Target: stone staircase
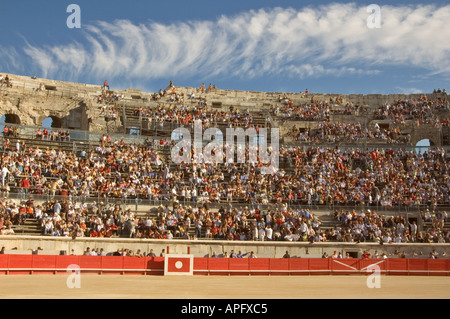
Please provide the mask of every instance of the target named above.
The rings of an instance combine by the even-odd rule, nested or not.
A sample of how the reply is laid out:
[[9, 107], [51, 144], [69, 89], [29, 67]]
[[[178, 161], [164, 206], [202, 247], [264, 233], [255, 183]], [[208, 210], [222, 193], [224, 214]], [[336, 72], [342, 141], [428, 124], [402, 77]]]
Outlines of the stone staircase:
[[43, 235], [42, 234], [42, 228], [40, 223], [37, 219], [33, 218], [29, 218], [25, 219], [23, 224], [18, 225], [14, 225], [11, 227], [14, 231], [15, 236], [16, 235], [37, 236]]

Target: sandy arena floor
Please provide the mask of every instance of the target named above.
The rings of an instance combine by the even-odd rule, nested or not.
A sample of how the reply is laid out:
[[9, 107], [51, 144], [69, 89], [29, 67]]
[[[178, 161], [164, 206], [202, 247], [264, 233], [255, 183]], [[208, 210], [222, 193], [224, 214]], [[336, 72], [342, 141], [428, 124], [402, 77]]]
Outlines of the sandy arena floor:
[[80, 298], [99, 299], [233, 299], [340, 299], [344, 298], [359, 299], [450, 299], [450, 277], [388, 276], [380, 276], [380, 288], [367, 288], [367, 276], [197, 276], [191, 277], [169, 276], [171, 277], [128, 275], [123, 276], [109, 275], [80, 275], [80, 288], [68, 288], [67, 281], [70, 275], [0, 275], [0, 299], [34, 299], [38, 298], [53, 299], [76, 299]]

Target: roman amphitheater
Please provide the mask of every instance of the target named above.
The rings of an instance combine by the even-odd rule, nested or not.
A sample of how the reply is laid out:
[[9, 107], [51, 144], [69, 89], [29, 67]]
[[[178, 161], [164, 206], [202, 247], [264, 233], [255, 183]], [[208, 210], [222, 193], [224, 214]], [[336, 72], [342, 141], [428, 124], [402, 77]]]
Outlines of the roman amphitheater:
[[[147, 258], [152, 249], [158, 257], [163, 250], [166, 254], [190, 255], [203, 260], [217, 255], [222, 260], [234, 253], [254, 254], [260, 259], [282, 259], [288, 251], [290, 259], [307, 260], [333, 258], [412, 260], [436, 259], [446, 262], [442, 271], [446, 278], [435, 283], [436, 293], [425, 296], [448, 298], [449, 253], [450, 163], [450, 104], [447, 93], [440, 91], [409, 95], [349, 95], [308, 92], [255, 92], [224, 90], [212, 87], [180, 87], [166, 82], [159, 92], [144, 92], [136, 89], [118, 90], [100, 85], [65, 82], [19, 75], [2, 73], [3, 81], [0, 93], [0, 114], [2, 118], [2, 167], [9, 171], [2, 176], [2, 233], [0, 243], [5, 255], [84, 256], [90, 253]], [[279, 170], [270, 177], [260, 175], [257, 167], [246, 163], [229, 165], [176, 164], [171, 161], [172, 136], [175, 129], [182, 126], [193, 132], [192, 121], [200, 118], [207, 127], [279, 128]], [[417, 142], [428, 139], [430, 146], [426, 153], [417, 151]], [[17, 279], [7, 275], [2, 281], [12, 291]], [[291, 297], [295, 287], [289, 288], [289, 280], [277, 277]], [[1, 263], [1, 273], [14, 273], [14, 268]], [[339, 285], [331, 289], [335, 294], [343, 282], [357, 281], [344, 276]], [[45, 280], [51, 288], [56, 278], [46, 276]], [[411, 286], [403, 291], [415, 291], [415, 284], [410, 277]], [[174, 287], [175, 283], [167, 279], [162, 285]], [[236, 274], [250, 274], [237, 267]], [[33, 272], [32, 267], [21, 271], [27, 274]], [[211, 291], [209, 296], [224, 297]], [[205, 298], [201, 293], [188, 296]], [[11, 292], [19, 299], [24, 294]], [[399, 295], [392, 283], [393, 295]], [[81, 297], [75, 291], [70, 297]], [[326, 296], [321, 292], [312, 298]], [[189, 278], [189, 287], [196, 284]]]

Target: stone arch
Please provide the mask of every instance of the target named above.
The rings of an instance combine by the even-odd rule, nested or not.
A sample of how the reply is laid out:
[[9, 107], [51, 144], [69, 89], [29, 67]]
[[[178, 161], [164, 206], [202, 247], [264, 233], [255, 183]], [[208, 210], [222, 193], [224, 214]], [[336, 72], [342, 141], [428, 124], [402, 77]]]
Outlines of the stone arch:
[[429, 140], [430, 145], [431, 147], [435, 146], [439, 146], [441, 145], [439, 137], [437, 140], [436, 137], [436, 136], [423, 135], [421, 136], [415, 136], [415, 137], [411, 139], [411, 142], [412, 146], [415, 146], [420, 142], [424, 140]]
[[429, 139], [427, 138], [425, 138], [421, 140], [416, 142], [414, 146], [415, 147], [415, 151], [419, 153], [423, 153], [428, 151], [430, 147], [431, 147], [435, 146], [433, 142]]
[[427, 139], [430, 141], [430, 145], [439, 147], [443, 144], [442, 143], [441, 129], [439, 128], [434, 127], [434, 126], [427, 125], [425, 126], [416, 127], [412, 130], [411, 135], [411, 139], [410, 141], [412, 146], [415, 146], [418, 142], [422, 140]]
[[7, 113], [8, 114], [4, 114], [0, 119], [0, 123], [1, 122], [9, 124], [21, 124], [21, 122], [20, 118], [17, 114]]
[[62, 128], [62, 119], [56, 116], [52, 115], [46, 117], [41, 120], [41, 125], [42, 127], [53, 128]]
[[415, 146], [417, 146], [420, 142], [429, 141], [429, 146], [435, 146], [435, 144], [431, 139], [427, 138], [424, 138], [416, 142]]

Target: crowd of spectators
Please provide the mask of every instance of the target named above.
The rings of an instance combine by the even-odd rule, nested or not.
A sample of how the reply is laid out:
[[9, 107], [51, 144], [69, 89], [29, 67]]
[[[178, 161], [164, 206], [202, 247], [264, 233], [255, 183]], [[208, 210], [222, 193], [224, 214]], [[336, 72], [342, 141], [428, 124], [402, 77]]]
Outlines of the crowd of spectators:
[[375, 118], [381, 120], [389, 120], [395, 123], [404, 123], [407, 121], [414, 121], [416, 125], [429, 124], [434, 124], [436, 119], [435, 112], [450, 110], [450, 105], [447, 99], [422, 96], [420, 99], [400, 100], [395, 101], [392, 103], [386, 103], [382, 105], [376, 110], [374, 112]]
[[58, 237], [70, 237], [74, 238], [91, 237], [105, 238], [118, 237], [157, 239], [215, 239], [233, 241], [267, 241], [316, 242], [372, 242], [384, 245], [394, 243], [450, 243], [450, 232], [448, 228], [449, 217], [446, 211], [437, 209], [421, 211], [419, 216], [424, 224], [423, 230], [419, 231], [418, 220], [407, 220], [404, 215], [390, 216], [378, 214], [376, 210], [367, 208], [349, 210], [335, 209], [332, 213], [336, 222], [334, 227], [322, 227], [321, 219], [308, 209], [296, 208], [283, 205], [273, 208], [262, 209], [252, 206], [224, 205], [217, 209], [211, 209], [206, 204], [193, 206], [174, 203], [172, 207], [160, 205], [151, 215], [147, 214], [139, 216], [135, 213], [118, 205], [107, 205], [95, 202], [89, 204], [84, 202], [50, 200], [38, 205], [31, 199], [20, 203], [4, 198], [0, 203], [0, 235], [14, 235], [13, 225], [22, 225], [27, 218], [35, 218], [41, 223], [43, 235]]
[[96, 202], [88, 204], [84, 202], [50, 200], [42, 204], [36, 205], [30, 198], [26, 203], [18, 204], [14, 201], [4, 199], [1, 203], [1, 209], [0, 227], [23, 224], [25, 218], [35, 218], [40, 222], [44, 235], [61, 237], [117, 237], [167, 239], [179, 238], [184, 239], [206, 239], [270, 241], [304, 241], [308, 240], [317, 241], [318, 232], [320, 227], [320, 221], [312, 212], [306, 209], [294, 209], [284, 206], [274, 209], [262, 210], [254, 207], [229, 205], [215, 209], [209, 209], [207, 204], [190, 206], [175, 204], [171, 207], [160, 205], [153, 215], [138, 216], [129, 209], [125, 210], [119, 205], [106, 205]]
[[105, 89], [109, 90], [109, 86], [106, 80], [103, 89], [102, 93], [97, 98], [97, 104], [101, 104], [100, 111], [99, 115], [104, 116], [106, 121], [117, 121], [117, 111], [115, 106], [117, 102], [118, 102], [124, 98], [124, 95], [111, 92], [109, 92]]
[[316, 147], [306, 148], [281, 146], [279, 150], [281, 167], [276, 173], [261, 175], [259, 163], [231, 163], [224, 158], [223, 163], [171, 163], [161, 153], [161, 146], [154, 143], [140, 145], [128, 144], [118, 140], [112, 141], [106, 135], [101, 143], [83, 156], [53, 148], [41, 149], [37, 146], [24, 149], [10, 146], [1, 156], [2, 186], [13, 177], [14, 183], [8, 185], [26, 193], [90, 197], [133, 198], [137, 197], [156, 201], [167, 200], [176, 200], [180, 202], [213, 203], [238, 202], [252, 204], [280, 203], [318, 205], [367, 205], [416, 207], [422, 205], [450, 204], [449, 189], [450, 185], [448, 156], [444, 149], [431, 150], [425, 154], [391, 149], [369, 149], [365, 150]]
[[8, 125], [5, 125], [3, 129], [3, 137], [19, 137], [19, 134], [17, 126], [12, 126], [12, 125], [8, 127]]
[[46, 128], [39, 128], [36, 133], [36, 139], [42, 140], [55, 141], [70, 141], [70, 134], [69, 130], [65, 130], [59, 129], [56, 130], [50, 129], [50, 131]]
[[212, 210], [208, 209], [208, 205], [196, 206], [175, 205], [172, 209], [167, 206], [166, 207], [160, 206], [159, 211], [160, 220], [159, 227], [171, 236], [183, 238], [197, 238], [246, 241], [250, 240], [257, 241], [280, 241], [284, 240], [293, 241], [297, 241], [307, 235], [307, 231], [312, 231], [317, 230], [320, 225], [318, 218], [307, 209], [295, 210], [286, 208], [262, 210], [252, 206], [239, 206], [227, 205], [216, 210]]
[[363, 141], [370, 142], [381, 142], [390, 144], [403, 143], [408, 142], [410, 138], [408, 135], [403, 135], [401, 131], [397, 128], [381, 129], [377, 123], [371, 128], [363, 129], [361, 123], [347, 123], [322, 121], [318, 123], [318, 127], [314, 129], [307, 128], [301, 130], [295, 125], [293, 125], [291, 130], [286, 134], [296, 142], [321, 143], [338, 143], [342, 142], [351, 143], [355, 143]]
[[217, 110], [213, 110], [205, 104], [187, 105], [180, 105], [170, 104], [168, 105], [162, 103], [153, 108], [150, 106], [137, 108], [132, 115], [136, 116], [140, 116], [148, 122], [152, 128], [157, 125], [163, 126], [164, 123], [173, 123], [179, 125], [184, 125], [193, 126], [196, 120], [200, 120], [204, 128], [210, 127], [213, 125], [225, 125], [228, 127], [240, 127], [245, 128], [254, 127], [257, 125], [253, 122], [253, 118], [249, 111], [241, 111], [232, 107], [230, 107], [229, 111]]
[[310, 103], [295, 105], [294, 102], [285, 95], [278, 98], [278, 102], [275, 106], [271, 105], [269, 109], [270, 114], [279, 118], [284, 121], [290, 120], [301, 121], [328, 121], [331, 115], [356, 115], [366, 110], [365, 108], [351, 103], [344, 103], [343, 98], [341, 97], [330, 98], [329, 100], [319, 100], [312, 97]]
[[121, 100], [124, 98], [124, 95], [111, 92], [110, 92], [103, 90], [101, 94], [97, 96], [97, 103], [100, 104], [112, 105]]
[[[95, 237], [126, 236], [136, 238], [202, 238], [232, 240], [274, 240], [319, 242], [324, 241], [346, 241], [350, 242], [377, 241], [381, 243], [414, 242], [437, 243], [448, 242], [448, 234], [443, 230], [448, 220], [447, 213], [439, 210], [438, 203], [449, 203], [449, 168], [447, 153], [442, 149], [421, 153], [377, 149], [364, 151], [352, 149], [281, 147], [280, 156], [291, 159], [293, 170], [288, 173], [283, 170], [271, 175], [260, 175], [256, 167], [248, 164], [210, 165], [203, 164], [171, 166], [163, 165], [154, 144], [143, 146], [131, 145], [107, 139], [84, 157], [54, 149], [41, 150], [37, 147], [18, 152], [13, 147], [2, 154], [2, 186], [7, 182], [6, 176], [11, 173], [29, 193], [42, 193], [46, 188], [53, 195], [75, 195], [88, 197], [92, 194], [108, 197], [134, 196], [138, 195], [152, 199], [164, 199], [176, 202], [173, 208], [161, 206], [156, 218], [135, 216], [130, 210], [125, 211], [119, 206], [107, 207], [100, 203], [88, 204], [68, 201], [49, 202], [42, 206], [34, 206], [32, 201], [20, 206], [3, 200], [1, 222], [2, 234], [11, 233], [11, 225], [19, 224], [31, 215], [41, 221], [44, 234], [52, 236]], [[334, 213], [340, 225], [333, 229], [320, 229], [320, 220], [308, 210], [292, 208], [297, 204], [329, 205], [333, 203], [356, 205], [407, 206], [412, 207], [429, 206], [431, 210], [423, 212], [423, 219], [432, 226], [425, 232], [414, 232], [414, 224], [407, 224], [403, 217], [389, 218], [370, 210]], [[239, 207], [234, 201], [254, 204], [282, 203], [280, 210], [260, 209], [253, 205]], [[225, 207], [215, 211], [208, 209], [208, 203], [223, 203]], [[225, 175], [231, 182], [225, 183]]]
[[19, 225], [23, 224], [26, 219], [35, 217], [34, 201], [31, 199], [23, 203], [18, 202], [14, 200], [9, 199], [5, 197], [0, 202], [0, 235], [11, 235], [15, 234], [13, 227], [15, 225]]
[[[444, 231], [448, 216], [439, 210], [439, 204], [450, 204], [450, 168], [448, 154], [442, 149], [431, 150], [423, 154], [401, 150], [383, 149], [342, 149], [317, 146], [308, 148], [281, 146], [279, 153], [283, 163], [288, 165], [271, 174], [261, 175], [258, 163], [215, 163], [173, 164], [162, 157], [159, 147], [153, 143], [139, 145], [113, 141], [106, 134], [97, 146], [82, 156], [53, 148], [41, 149], [37, 147], [10, 147], [6, 138], [1, 159], [2, 190], [6, 191], [12, 180], [13, 187], [26, 194], [43, 194], [90, 198], [136, 198], [174, 202], [174, 207], [160, 206], [156, 217], [140, 217], [118, 205], [106, 206], [101, 203], [88, 204], [70, 200], [52, 201], [36, 206], [31, 202], [21, 205], [3, 200], [0, 206], [2, 234], [31, 216], [40, 220], [45, 236], [106, 237], [124, 236], [134, 238], [200, 238], [229, 240], [292, 241], [343, 241], [350, 242], [377, 241], [381, 243], [416, 242], [437, 243], [449, 241], [449, 234]], [[294, 127], [292, 133], [296, 140], [318, 142], [357, 141], [361, 139], [377, 139], [395, 143], [401, 134], [397, 129], [383, 130], [376, 126], [369, 130], [362, 129], [361, 125], [326, 121], [334, 104], [344, 104], [339, 100], [324, 102], [313, 101], [310, 105], [297, 107], [286, 97], [279, 97], [283, 107], [272, 110], [276, 114], [295, 119], [320, 121], [318, 129], [304, 133]], [[205, 127], [219, 123], [246, 128], [254, 126], [251, 114], [233, 109], [228, 111], [208, 109], [208, 101], [200, 97], [190, 106], [175, 103], [183, 100], [185, 96], [179, 96], [172, 85], [169, 89], [158, 93], [160, 97], [170, 95], [171, 105], [160, 104], [155, 108], [141, 108], [134, 114], [162, 123], [191, 124], [199, 118]], [[434, 119], [430, 111], [448, 109], [448, 104], [440, 100], [423, 99], [408, 101], [399, 101], [381, 106], [375, 115], [397, 122], [413, 119], [423, 123]], [[378, 206], [418, 207], [427, 206], [435, 215], [424, 210], [422, 218], [433, 226], [425, 232], [418, 232], [416, 224], [407, 222], [402, 216], [391, 218], [377, 214], [373, 208]], [[335, 217], [340, 224], [333, 229], [321, 229], [321, 222], [312, 212], [297, 205], [356, 205], [372, 208], [359, 211], [335, 211]], [[39, 130], [36, 136], [46, 140], [67, 139], [67, 132], [58, 131], [53, 134]], [[104, 92], [97, 102], [103, 105], [113, 104], [121, 97]], [[354, 114], [359, 107], [347, 104], [344, 108], [344, 114]], [[256, 204], [280, 204], [278, 209], [260, 209]], [[211, 203], [224, 205], [216, 211], [208, 208]], [[5, 127], [4, 136], [9, 138], [10, 128]], [[170, 143], [161, 139], [162, 146]], [[188, 99], [197, 99], [193, 94]]]
[[[128, 236], [140, 238], [191, 238], [193, 228], [195, 237], [232, 240], [348, 241], [411, 242], [442, 242], [448, 240], [448, 234], [441, 232], [447, 220], [447, 213], [439, 211], [438, 203], [449, 203], [449, 168], [446, 151], [438, 149], [424, 154], [404, 151], [315, 148], [280, 148], [280, 155], [291, 159], [294, 169], [289, 174], [282, 170], [272, 175], [260, 175], [255, 167], [247, 164], [219, 165], [181, 165], [170, 169], [158, 160], [158, 153], [153, 145], [139, 146], [107, 140], [83, 158], [79, 158], [74, 154], [48, 149], [31, 148], [19, 153], [13, 147], [2, 154], [2, 184], [5, 185], [6, 174], [12, 174], [29, 193], [47, 189], [54, 195], [70, 194], [87, 196], [101, 192], [101, 198], [138, 194], [146, 198], [171, 200], [181, 203], [172, 209], [162, 207], [157, 219], [139, 218], [117, 206], [101, 211], [93, 205], [70, 203], [52, 203], [31, 209], [31, 203], [20, 207], [3, 202], [2, 226], [8, 229], [10, 225], [20, 223], [31, 214], [41, 218], [45, 235], [60, 236], [82, 236], [97, 237]], [[423, 218], [433, 226], [428, 232], [415, 234], [406, 230], [398, 236], [405, 223], [402, 217], [392, 219], [377, 215], [369, 210], [364, 213], [336, 214], [342, 228], [320, 231], [320, 222], [310, 211], [287, 208], [295, 204], [328, 205], [332, 203], [419, 207], [427, 204], [435, 214], [424, 213]], [[232, 199], [253, 204], [281, 203], [290, 205], [279, 211], [261, 211], [253, 205], [238, 208]], [[226, 208], [214, 212], [206, 208], [209, 202], [227, 204]], [[230, 179], [231, 183], [224, 183], [225, 175]]]
[[374, 210], [369, 209], [353, 210], [335, 210], [333, 214], [339, 224], [327, 233], [330, 240], [346, 242], [377, 242], [381, 244], [400, 243], [450, 243], [450, 232], [446, 227], [450, 221], [446, 211], [438, 210], [429, 211], [429, 209], [420, 212], [420, 219], [426, 223], [423, 231], [419, 231], [418, 220], [407, 220], [404, 215], [391, 216], [387, 216], [383, 214], [379, 214]]
[[448, 157], [444, 149], [436, 149], [423, 154], [411, 151], [374, 149], [369, 149], [364, 151], [356, 149], [320, 148], [311, 147], [306, 150], [300, 147], [281, 148], [280, 155], [289, 156], [295, 167], [293, 173], [288, 175], [289, 185], [285, 188], [288, 192], [292, 191], [295, 202], [319, 204], [338, 203], [343, 205], [354, 204], [408, 207], [418, 207], [422, 205], [429, 205], [436, 207], [439, 203], [449, 205], [449, 189], [450, 185]]

